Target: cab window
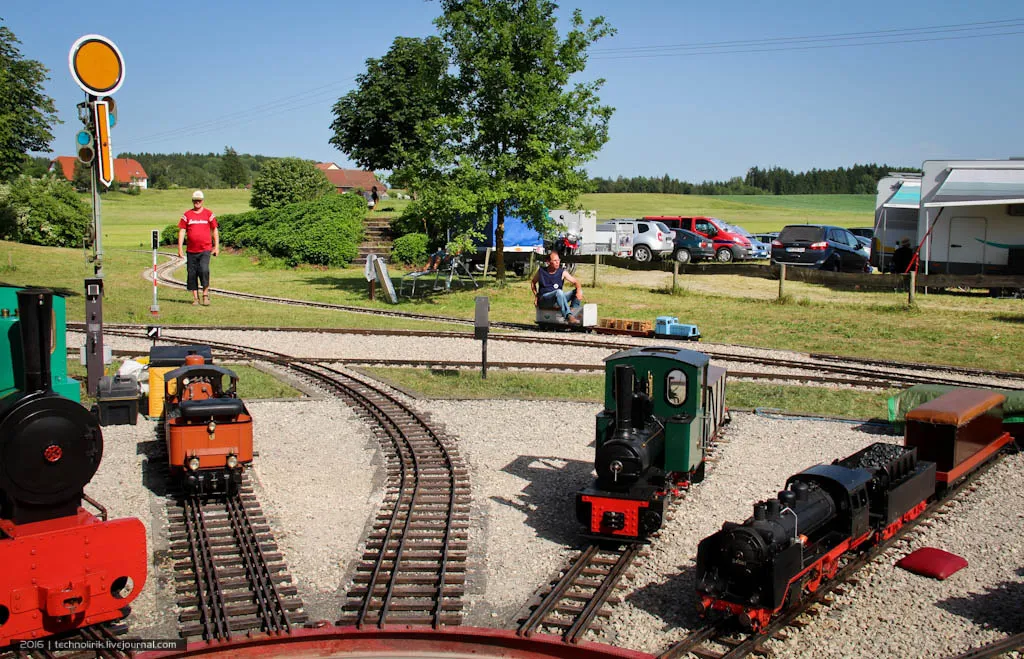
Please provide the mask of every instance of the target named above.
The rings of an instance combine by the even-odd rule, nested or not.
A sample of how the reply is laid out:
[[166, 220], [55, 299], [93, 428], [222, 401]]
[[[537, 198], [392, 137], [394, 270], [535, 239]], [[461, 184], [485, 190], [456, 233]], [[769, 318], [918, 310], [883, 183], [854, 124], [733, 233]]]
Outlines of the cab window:
[[666, 375], [665, 388], [665, 393], [666, 401], [669, 405], [676, 406], [680, 406], [685, 403], [687, 396], [687, 378], [685, 373], [681, 370], [677, 369], [673, 369]]

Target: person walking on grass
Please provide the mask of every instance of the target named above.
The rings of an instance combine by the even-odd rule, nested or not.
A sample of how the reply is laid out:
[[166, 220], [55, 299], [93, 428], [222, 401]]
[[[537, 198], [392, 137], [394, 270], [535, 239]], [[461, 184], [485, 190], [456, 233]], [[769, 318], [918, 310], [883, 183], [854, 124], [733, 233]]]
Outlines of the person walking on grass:
[[179, 221], [178, 244], [178, 258], [184, 258], [183, 247], [187, 239], [187, 288], [192, 294], [194, 306], [200, 304], [199, 289], [202, 288], [202, 305], [209, 305], [210, 271], [210, 257], [219, 255], [219, 232], [215, 215], [208, 209], [203, 207], [205, 194], [197, 189], [192, 195], [193, 208], [185, 212]]

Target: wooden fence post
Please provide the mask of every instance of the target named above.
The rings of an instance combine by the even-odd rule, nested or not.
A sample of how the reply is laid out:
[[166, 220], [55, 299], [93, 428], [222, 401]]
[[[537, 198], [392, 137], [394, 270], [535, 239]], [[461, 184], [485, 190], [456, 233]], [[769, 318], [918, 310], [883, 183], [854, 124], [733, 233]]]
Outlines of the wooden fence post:
[[909, 305], [913, 305], [915, 302], [916, 284], [916, 271], [909, 271], [909, 280], [908, 303]]
[[781, 299], [784, 297], [785, 293], [786, 267], [787, 267], [785, 263], [780, 263], [779, 286], [778, 298]]
[[535, 252], [531, 251], [530, 255], [529, 264], [529, 274], [532, 278], [535, 266]]
[[677, 290], [677, 281], [679, 269], [679, 263], [677, 260], [673, 260], [673, 270], [672, 285], [672, 289], [673, 295]]
[[485, 252], [485, 259], [484, 268], [483, 272], [482, 277], [486, 278], [489, 265], [490, 257], [492, 248], [488, 247]]
[[592, 287], [596, 287], [597, 279], [597, 272], [601, 257], [600, 254], [594, 254], [594, 265], [592, 279]]

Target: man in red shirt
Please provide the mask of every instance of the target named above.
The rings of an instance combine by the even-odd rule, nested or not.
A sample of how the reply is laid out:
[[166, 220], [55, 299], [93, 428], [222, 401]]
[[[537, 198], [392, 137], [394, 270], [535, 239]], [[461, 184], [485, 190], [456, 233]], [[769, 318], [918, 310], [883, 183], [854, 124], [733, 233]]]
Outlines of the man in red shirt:
[[193, 295], [193, 305], [199, 305], [199, 287], [203, 289], [203, 305], [209, 305], [209, 283], [210, 271], [209, 267], [211, 251], [214, 256], [219, 255], [219, 232], [215, 215], [209, 209], [203, 208], [204, 196], [203, 191], [197, 190], [192, 195], [193, 208], [185, 212], [179, 221], [178, 244], [178, 258], [184, 258], [183, 246], [187, 236], [187, 288]]

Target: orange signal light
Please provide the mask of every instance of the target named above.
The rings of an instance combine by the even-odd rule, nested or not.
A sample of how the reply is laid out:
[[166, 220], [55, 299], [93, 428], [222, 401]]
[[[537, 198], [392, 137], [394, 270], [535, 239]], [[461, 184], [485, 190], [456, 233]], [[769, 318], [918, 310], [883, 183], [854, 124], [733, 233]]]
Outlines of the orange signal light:
[[96, 154], [98, 162], [98, 178], [105, 186], [110, 187], [114, 178], [114, 172], [113, 155], [110, 140], [110, 126], [109, 107], [106, 101], [97, 101], [93, 103], [94, 109], [94, 126], [96, 138]]

